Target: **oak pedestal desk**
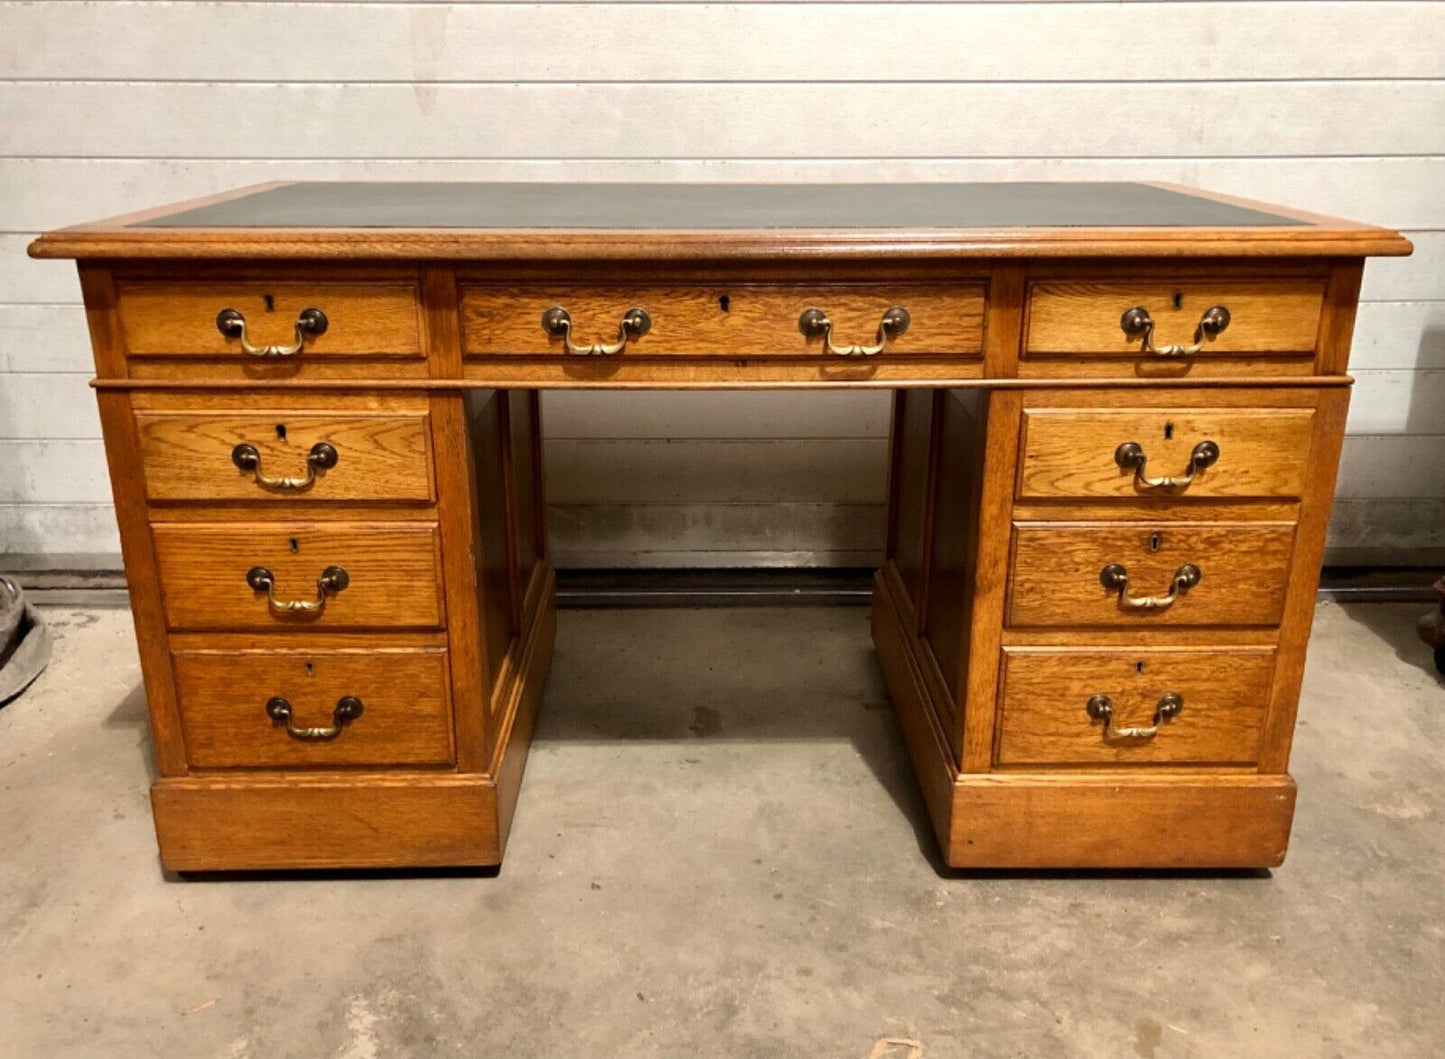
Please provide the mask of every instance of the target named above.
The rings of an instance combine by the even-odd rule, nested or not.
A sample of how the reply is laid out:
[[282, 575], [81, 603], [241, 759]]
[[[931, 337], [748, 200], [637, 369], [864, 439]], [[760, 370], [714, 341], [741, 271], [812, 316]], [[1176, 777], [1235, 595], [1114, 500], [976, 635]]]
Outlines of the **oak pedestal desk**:
[[151, 796], [163, 864], [177, 870], [490, 865], [503, 855], [555, 634], [554, 581], [546, 544], [539, 391], [548, 388], [889, 388], [894, 394], [885, 567], [876, 575], [872, 636], [947, 864], [971, 867], [1260, 867], [1282, 863], [1296, 799], [1287, 764], [1349, 393], [1347, 359], [1364, 258], [1411, 251], [1394, 231], [1199, 192], [1150, 184], [659, 185], [272, 184], [43, 235], [30, 253], [78, 260], [98, 374], [96, 384], [159, 770]]

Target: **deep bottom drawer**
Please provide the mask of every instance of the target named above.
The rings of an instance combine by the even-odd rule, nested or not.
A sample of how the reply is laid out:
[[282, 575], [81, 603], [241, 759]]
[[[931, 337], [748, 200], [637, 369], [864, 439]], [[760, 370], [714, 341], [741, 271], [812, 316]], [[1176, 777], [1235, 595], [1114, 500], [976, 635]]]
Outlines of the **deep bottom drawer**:
[[454, 757], [446, 649], [439, 647], [393, 647], [373, 639], [353, 646], [312, 649], [289, 642], [285, 649], [245, 650], [190, 648], [172, 650], [172, 657], [189, 764], [201, 768], [262, 767], [266, 768], [452, 764]]
[[1193, 764], [1198, 765], [1248, 765], [1257, 761], [1261, 728], [1273, 678], [1274, 648], [1202, 649], [1005, 649], [997, 761], [1001, 765]]

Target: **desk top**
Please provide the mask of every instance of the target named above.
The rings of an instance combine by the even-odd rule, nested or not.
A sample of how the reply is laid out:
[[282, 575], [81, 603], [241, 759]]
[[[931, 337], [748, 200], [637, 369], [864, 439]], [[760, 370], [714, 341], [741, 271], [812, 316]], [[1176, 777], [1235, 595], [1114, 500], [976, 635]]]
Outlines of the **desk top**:
[[979, 256], [1217, 255], [1356, 255], [1408, 253], [1409, 244], [1389, 230], [1190, 189], [1147, 183], [1069, 182], [836, 184], [709, 184], [306, 182], [263, 185], [49, 233], [30, 247], [35, 257], [332, 257], [643, 258], [828, 255]]

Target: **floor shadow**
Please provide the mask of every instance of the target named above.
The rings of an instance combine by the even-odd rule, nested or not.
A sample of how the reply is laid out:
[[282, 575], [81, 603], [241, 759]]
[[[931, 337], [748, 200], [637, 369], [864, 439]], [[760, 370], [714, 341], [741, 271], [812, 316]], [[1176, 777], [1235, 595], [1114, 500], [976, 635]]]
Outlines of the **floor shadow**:
[[1352, 622], [1369, 630], [1391, 649], [1399, 660], [1428, 673], [1438, 681], [1445, 685], [1445, 677], [1435, 668], [1433, 651], [1419, 636], [1415, 626], [1420, 618], [1431, 609], [1428, 603], [1340, 603], [1340, 608]]
[[150, 734], [148, 702], [143, 685], [137, 685], [128, 692], [103, 720], [102, 725], [107, 728], [132, 730], [136, 737], [135, 742], [141, 749], [149, 779], [152, 783], [159, 775], [154, 746]]

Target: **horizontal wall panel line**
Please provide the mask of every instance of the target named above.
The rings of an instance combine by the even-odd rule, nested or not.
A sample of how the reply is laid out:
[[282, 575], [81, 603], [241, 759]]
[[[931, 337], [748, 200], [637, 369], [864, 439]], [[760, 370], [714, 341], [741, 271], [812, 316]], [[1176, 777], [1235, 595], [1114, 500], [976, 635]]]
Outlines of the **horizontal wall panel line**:
[[[294, 5], [280, 2], [212, 4], [89, 4], [58, 20], [41, 4], [0, 4], [0, 25], [14, 44], [0, 44], [0, 67], [15, 77], [54, 80], [293, 82], [305, 78], [318, 83], [575, 83], [597, 81], [642, 83], [892, 81], [912, 83], [1014, 81], [1020, 82], [1378, 80], [1383, 70], [1399, 78], [1440, 78], [1445, 28], [1422, 18], [1422, 9], [1407, 3], [1315, 3], [1305, 38], [1296, 10], [1268, 2], [1235, 9], [1226, 19], [1210, 4], [997, 7], [962, 3], [940, 8], [901, 4], [781, 6], [655, 5], [639, 28], [634, 10], [602, 3], [571, 7], [562, 26], [554, 10], [535, 4], [447, 4], [404, 10], [388, 5]], [[345, 48], [311, 48], [298, 68], [297, 41], [345, 41]], [[215, 41], [244, 42], [231, 61], [216, 55]], [[135, 12], [144, 10], [145, 31], [137, 33]]]
[[[455, 157], [457, 143], [473, 143], [498, 156], [556, 155], [552, 141], [537, 137], [537, 129], [568, 129], [565, 142], [579, 157], [752, 157], [790, 148], [795, 155], [816, 157], [818, 142], [838, 157], [876, 157], [881, 128], [901, 155], [1002, 157], [1074, 154], [1083, 115], [1109, 115], [1086, 126], [1096, 155], [1252, 156], [1267, 146], [1270, 157], [1333, 153], [1384, 156], [1445, 153], [1445, 81], [1398, 83], [1379, 80], [1272, 84], [1036, 85], [498, 85], [494, 86], [138, 84], [33, 83], [0, 85], [0, 156], [206, 155], [213, 152], [218, 128], [257, 155], [309, 157], [354, 154]], [[382, 131], [376, 125], [381, 114], [391, 115]]]
[[1330, 84], [1437, 84], [1445, 81], [1445, 77], [1435, 76], [1350, 77], [1196, 78], [1115, 79], [958, 77], [942, 78], [893, 78], [875, 77], [831, 78], [809, 77], [801, 71], [797, 77], [779, 78], [577, 78], [431, 78], [391, 78], [381, 79], [300, 77], [237, 78], [221, 80], [203, 77], [129, 77], [107, 78], [0, 77], [0, 85], [92, 85], [96, 86], [165, 85], [284, 86], [295, 85], [357, 87], [390, 86], [415, 87], [438, 86], [466, 87], [591, 86], [769, 86], [813, 85], [962, 86], [1115, 86], [1132, 89], [1152, 86]]

